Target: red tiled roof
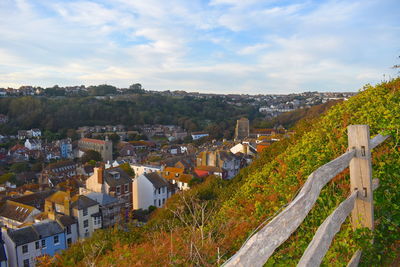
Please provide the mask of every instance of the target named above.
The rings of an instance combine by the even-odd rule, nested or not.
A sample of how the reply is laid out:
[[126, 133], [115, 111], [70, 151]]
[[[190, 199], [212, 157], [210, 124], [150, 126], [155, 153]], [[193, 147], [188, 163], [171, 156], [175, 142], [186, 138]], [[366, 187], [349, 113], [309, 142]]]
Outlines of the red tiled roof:
[[94, 139], [86, 138], [82, 138], [80, 141], [99, 144], [105, 145], [103, 144], [107, 143], [103, 140]]

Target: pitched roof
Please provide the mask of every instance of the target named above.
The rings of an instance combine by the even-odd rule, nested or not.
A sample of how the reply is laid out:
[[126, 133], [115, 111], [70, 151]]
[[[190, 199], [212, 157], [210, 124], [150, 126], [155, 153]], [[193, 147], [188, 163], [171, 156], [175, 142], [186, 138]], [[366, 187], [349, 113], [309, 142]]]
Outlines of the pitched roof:
[[71, 205], [71, 208], [76, 208], [79, 210], [86, 208], [88, 208], [99, 204], [95, 201], [83, 195], [76, 195], [73, 197], [73, 201]]
[[77, 223], [77, 220], [71, 216], [66, 215], [62, 214], [56, 214], [57, 218], [64, 227], [67, 226]]
[[5, 204], [1, 207], [0, 212], [0, 216], [16, 221], [23, 223], [27, 218], [35, 209], [34, 207], [20, 203], [9, 200], [7, 200]]
[[57, 191], [55, 193], [46, 199], [52, 202], [60, 204], [64, 204], [64, 200], [70, 198], [70, 194], [66, 192], [62, 191]]
[[107, 194], [105, 194], [97, 192], [92, 192], [86, 195], [86, 196], [91, 199], [95, 201], [100, 204], [100, 205], [105, 206], [109, 204], [116, 203], [118, 202], [118, 199], [110, 196]]
[[7, 231], [9, 236], [17, 246], [33, 242], [39, 239], [39, 237], [36, 231], [31, 226], [27, 226], [22, 228], [16, 229], [8, 229]]
[[13, 199], [13, 201], [27, 205], [29, 205], [38, 209], [39, 210], [43, 210], [45, 201], [45, 199], [53, 194], [54, 194], [55, 191], [53, 190], [45, 190], [47, 191], [42, 191], [33, 193], [18, 197]]
[[107, 143], [103, 140], [93, 139], [87, 138], [83, 138], [81, 139], [80, 140], [80, 141], [92, 143], [101, 144], [103, 145]]
[[38, 234], [39, 236], [39, 238], [43, 238], [55, 235], [63, 232], [63, 228], [55, 221], [51, 220], [45, 220], [47, 221], [40, 222], [32, 225], [32, 226]]
[[[124, 171], [121, 169], [117, 167], [113, 168], [111, 168], [104, 170], [104, 175], [103, 173], [106, 182], [110, 187], [115, 186], [127, 184], [132, 182], [132, 178]], [[118, 172], [119, 176], [119, 178], [115, 178], [115, 176]]]
[[55, 221], [47, 220], [42, 222], [36, 223], [32, 225], [17, 229], [8, 229], [7, 232], [9, 236], [17, 246], [33, 242], [40, 239], [58, 234], [62, 233], [64, 231], [60, 225]]
[[153, 185], [156, 189], [163, 187], [167, 187], [168, 185], [168, 184], [167, 180], [166, 180], [157, 173], [155, 172], [151, 172], [153, 173], [147, 173], [143, 174]]

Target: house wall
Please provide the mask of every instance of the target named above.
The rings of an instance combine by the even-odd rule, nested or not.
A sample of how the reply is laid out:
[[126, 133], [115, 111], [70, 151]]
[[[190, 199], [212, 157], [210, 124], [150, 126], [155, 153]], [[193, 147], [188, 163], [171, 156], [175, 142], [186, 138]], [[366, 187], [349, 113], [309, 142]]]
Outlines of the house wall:
[[[41, 248], [41, 254], [47, 254], [54, 257], [55, 253], [60, 252], [66, 248], [65, 244], [66, 242], [64, 233], [59, 233], [61, 234], [57, 234], [59, 241], [58, 243], [54, 243], [54, 237], [55, 235], [44, 238], [46, 241], [46, 248]], [[33, 244], [33, 249], [36, 250], [35, 248], [35, 244], [33, 241], [32, 246]], [[21, 251], [22, 253], [22, 247], [20, 246]], [[41, 242], [41, 240], [38, 241]], [[30, 252], [30, 247], [29, 250]]]
[[2, 239], [3, 239], [6, 252], [7, 256], [8, 264], [10, 267], [17, 266], [16, 260], [17, 262], [16, 255], [15, 245], [14, 243], [9, 237], [5, 228], [2, 228]]
[[70, 226], [71, 230], [71, 234], [67, 234], [67, 229], [65, 229], [65, 246], [68, 247], [67, 241], [70, 237], [71, 241], [71, 244], [73, 244], [78, 241], [79, 236], [78, 229], [78, 224], [76, 223], [71, 225]]
[[154, 205], [154, 188], [152, 184], [144, 175], [140, 175], [138, 178], [134, 179], [133, 186], [133, 209], [148, 209], [149, 206]]
[[[79, 210], [75, 208], [73, 210], [73, 215], [78, 221], [78, 232], [79, 238], [81, 238], [90, 237], [93, 233], [95, 228], [94, 225], [93, 217], [90, 216], [95, 213], [99, 212], [99, 205], [94, 205], [96, 206], [89, 207], [88, 210], [88, 214], [85, 216], [83, 216], [83, 210]], [[84, 227], [84, 221], [88, 219], [88, 227]]]

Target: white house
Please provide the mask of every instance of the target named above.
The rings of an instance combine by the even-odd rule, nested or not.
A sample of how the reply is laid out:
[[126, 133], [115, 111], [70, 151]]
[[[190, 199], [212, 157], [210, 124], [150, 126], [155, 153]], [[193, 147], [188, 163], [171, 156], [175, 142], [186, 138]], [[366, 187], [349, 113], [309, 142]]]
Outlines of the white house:
[[161, 177], [159, 173], [154, 172], [152, 173], [145, 173], [134, 179], [133, 184], [133, 209], [148, 209], [150, 206], [161, 207], [165, 204], [166, 200], [174, 193], [169, 188], [169, 184], [167, 180]]
[[38, 139], [26, 139], [26, 142], [25, 140], [24, 146], [30, 150], [40, 150], [41, 148], [41, 141]]
[[150, 165], [132, 164], [131, 167], [134, 171], [135, 172], [135, 176], [136, 178], [143, 174], [155, 172], [160, 171], [162, 170], [161, 166], [151, 165]]
[[193, 140], [195, 140], [205, 137], [209, 136], [209, 134], [208, 133], [200, 132], [192, 132], [192, 134], [191, 135]]
[[32, 129], [28, 131], [26, 132], [28, 132], [28, 136], [38, 138], [36, 137], [41, 137], [41, 133], [40, 129]]
[[247, 155], [251, 155], [252, 156], [257, 154], [257, 152], [255, 148], [249, 143], [238, 143], [230, 149], [230, 153], [231, 152], [234, 154], [239, 153], [239, 152]]

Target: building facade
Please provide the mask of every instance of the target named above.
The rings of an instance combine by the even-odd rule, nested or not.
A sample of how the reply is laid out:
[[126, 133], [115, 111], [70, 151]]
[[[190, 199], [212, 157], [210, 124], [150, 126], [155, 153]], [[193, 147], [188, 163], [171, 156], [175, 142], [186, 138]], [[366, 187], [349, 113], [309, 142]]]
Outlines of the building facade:
[[112, 159], [112, 142], [108, 140], [108, 138], [105, 139], [107, 140], [100, 140], [87, 138], [83, 138], [79, 140], [78, 145], [79, 150], [85, 152], [89, 150], [93, 150], [96, 151], [101, 154], [102, 158], [104, 162], [110, 161], [111, 163]]

